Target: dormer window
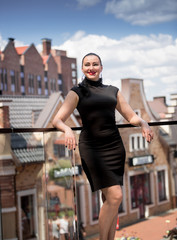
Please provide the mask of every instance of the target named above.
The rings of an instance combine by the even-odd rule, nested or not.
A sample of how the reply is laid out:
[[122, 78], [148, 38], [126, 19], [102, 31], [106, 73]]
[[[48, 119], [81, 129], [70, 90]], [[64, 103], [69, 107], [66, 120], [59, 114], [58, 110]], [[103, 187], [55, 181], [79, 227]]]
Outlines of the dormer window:
[[146, 138], [143, 138], [141, 133], [136, 133], [138, 134], [133, 134], [129, 136], [129, 148], [130, 152], [142, 150], [144, 150], [148, 148], [148, 144], [145, 139]]

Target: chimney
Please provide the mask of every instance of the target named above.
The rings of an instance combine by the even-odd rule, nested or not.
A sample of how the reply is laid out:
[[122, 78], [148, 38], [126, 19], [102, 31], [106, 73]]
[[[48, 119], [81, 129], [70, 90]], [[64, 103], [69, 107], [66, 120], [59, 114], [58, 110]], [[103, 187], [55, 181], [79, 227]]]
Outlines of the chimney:
[[8, 38], [9, 42], [12, 42], [14, 46], [14, 40], [16, 39], [12, 38]]
[[4, 100], [6, 101], [1, 101], [0, 104], [0, 128], [10, 128], [10, 124], [9, 109], [9, 103], [12, 101], [6, 100], [8, 101]]
[[43, 38], [45, 39], [42, 39], [43, 48], [42, 55], [45, 55], [43, 56], [48, 55], [49, 55], [51, 50], [51, 39]]

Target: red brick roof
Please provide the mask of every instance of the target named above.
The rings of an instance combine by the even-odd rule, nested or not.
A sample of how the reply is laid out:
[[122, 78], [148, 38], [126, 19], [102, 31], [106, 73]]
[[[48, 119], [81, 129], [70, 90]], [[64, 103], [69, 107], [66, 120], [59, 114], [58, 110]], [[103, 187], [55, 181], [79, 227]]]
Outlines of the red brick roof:
[[47, 56], [42, 56], [43, 62], [43, 64], [47, 64], [46, 63], [49, 57], [49, 55], [45, 55]]
[[18, 55], [22, 55], [26, 50], [29, 46], [23, 46], [21, 47], [16, 47], [16, 50]]

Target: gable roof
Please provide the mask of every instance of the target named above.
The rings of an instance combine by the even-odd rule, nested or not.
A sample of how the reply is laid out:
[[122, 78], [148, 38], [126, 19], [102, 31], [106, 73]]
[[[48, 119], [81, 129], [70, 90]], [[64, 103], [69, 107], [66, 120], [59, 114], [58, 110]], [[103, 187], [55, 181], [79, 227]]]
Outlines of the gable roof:
[[[36, 129], [37, 128], [41, 127], [43, 128], [47, 127], [48, 124], [55, 111], [57, 107], [60, 102], [63, 103], [64, 101], [64, 99], [61, 92], [56, 92], [51, 95], [48, 101], [47, 101], [45, 106], [41, 112], [35, 124]], [[71, 114], [70, 116], [75, 125], [75, 126], [80, 127], [80, 125], [75, 116], [73, 115], [75, 114]]]
[[132, 84], [136, 84], [139, 85], [139, 89], [140, 91], [139, 93], [145, 110], [151, 120], [152, 121], [156, 121], [158, 117], [157, 114], [154, 113], [148, 104], [144, 90], [143, 79], [127, 78], [121, 80], [122, 86], [122, 92], [127, 102], [130, 104], [131, 99], [130, 101], [131, 91], [132, 91], [131, 86]]
[[30, 128], [33, 126], [32, 117], [32, 116], [35, 110], [41, 112], [45, 105], [48, 100], [48, 97], [39, 96], [41, 97], [35, 96], [0, 96], [0, 100], [9, 100], [11, 101], [9, 105], [9, 115], [11, 127], [16, 128]]
[[16, 49], [18, 55], [20, 55], [24, 54], [24, 53], [28, 48], [30, 46], [21, 46], [23, 47], [18, 47], [14, 48]]

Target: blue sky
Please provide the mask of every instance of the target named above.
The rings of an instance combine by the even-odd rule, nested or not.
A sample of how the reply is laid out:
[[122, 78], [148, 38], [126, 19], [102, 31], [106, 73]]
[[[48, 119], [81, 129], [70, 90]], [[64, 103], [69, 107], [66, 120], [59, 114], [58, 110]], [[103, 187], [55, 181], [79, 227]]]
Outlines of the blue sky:
[[80, 60], [85, 53], [93, 51], [99, 54], [102, 58], [104, 67], [103, 74], [105, 83], [116, 85], [121, 88], [120, 79], [128, 77], [144, 79], [145, 90], [147, 99], [151, 100], [153, 96], [158, 96], [165, 95], [168, 99], [170, 94], [177, 92], [177, 23], [177, 0], [75, 0], [33, 0], [29, 1], [25, 0], [1, 0], [0, 7], [1, 11], [0, 18], [0, 46], [2, 51], [7, 42], [8, 37], [14, 37], [16, 46], [26, 45], [34, 43], [39, 51], [41, 50], [41, 39], [46, 37], [52, 39], [52, 45], [56, 48], [67, 50], [68, 56], [76, 57], [78, 61], [78, 72], [79, 78], [81, 77], [80, 64]]

